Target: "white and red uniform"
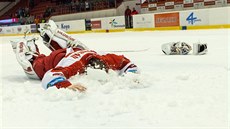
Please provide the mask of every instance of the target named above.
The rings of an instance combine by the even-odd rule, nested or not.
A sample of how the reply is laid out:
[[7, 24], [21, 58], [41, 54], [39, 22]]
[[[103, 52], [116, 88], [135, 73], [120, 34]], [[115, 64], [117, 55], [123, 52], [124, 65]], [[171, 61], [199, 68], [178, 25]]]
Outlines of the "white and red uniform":
[[56, 86], [58, 88], [66, 88], [72, 84], [67, 80], [71, 77], [75, 75], [85, 73], [87, 67], [100, 68], [105, 68], [106, 72], [110, 69], [120, 72], [117, 74], [121, 75], [124, 73], [131, 72], [135, 73], [139, 72], [137, 67], [133, 64], [127, 58], [122, 55], [108, 54], [98, 54], [97, 52], [90, 50], [82, 43], [78, 40], [73, 38], [69, 35], [61, 30], [57, 28], [56, 24], [52, 21], [49, 21], [49, 23], [44, 25], [44, 27], [39, 29], [40, 35], [43, 39], [45, 45], [53, 51], [49, 56], [45, 56], [44, 54], [40, 54], [37, 46], [35, 42], [38, 38], [27, 39], [23, 38], [20, 42], [12, 42], [12, 47], [16, 55], [16, 59], [22, 67], [24, 71], [29, 78], [37, 79], [38, 78], [42, 80], [42, 84], [43, 88], [47, 89], [50, 87]]
[[101, 55], [91, 50], [80, 50], [76, 48], [75, 49], [69, 48], [65, 49], [61, 49], [54, 51], [48, 56], [43, 55], [43, 54], [38, 56], [34, 61], [33, 64], [33, 68], [35, 72], [42, 81], [42, 84], [43, 88], [47, 89], [50, 87], [55, 86], [58, 88], [65, 88], [71, 85], [71, 84], [67, 79], [71, 78], [70, 77], [75, 75], [84, 73], [90, 59], [95, 58], [96, 58], [102, 61], [106, 66], [106, 68], [111, 69], [117, 71], [119, 71], [120, 74], [124, 73], [129, 69], [137, 69], [136, 65], [132, 64], [129, 59], [128, 59], [122, 55], [108, 54]]

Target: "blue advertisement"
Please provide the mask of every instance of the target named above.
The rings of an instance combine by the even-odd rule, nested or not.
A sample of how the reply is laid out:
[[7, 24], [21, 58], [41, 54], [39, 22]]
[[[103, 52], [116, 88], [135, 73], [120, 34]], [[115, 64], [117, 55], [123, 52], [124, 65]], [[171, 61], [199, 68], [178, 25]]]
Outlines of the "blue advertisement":
[[186, 20], [188, 23], [189, 24], [193, 25], [197, 22], [201, 22], [201, 18], [200, 20], [194, 13], [193, 11], [192, 13], [190, 13], [188, 17], [187, 16]]

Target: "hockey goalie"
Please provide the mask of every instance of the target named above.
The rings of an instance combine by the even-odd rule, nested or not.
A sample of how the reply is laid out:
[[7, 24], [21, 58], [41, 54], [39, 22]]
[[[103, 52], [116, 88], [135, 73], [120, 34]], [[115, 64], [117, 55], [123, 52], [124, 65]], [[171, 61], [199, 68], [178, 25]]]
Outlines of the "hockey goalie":
[[81, 91], [85, 91], [87, 89], [83, 86], [78, 84], [72, 84], [69, 80], [70, 77], [80, 74], [86, 73], [88, 68], [95, 69], [104, 70], [106, 73], [110, 70], [116, 71], [119, 75], [123, 75], [129, 73], [139, 73], [138, 67], [129, 60], [129, 59], [122, 55], [118, 55], [110, 53], [101, 54], [95, 51], [89, 49], [82, 43], [77, 39], [57, 28], [56, 24], [52, 21], [48, 22], [50, 23], [45, 24], [43, 28], [39, 29], [43, 42], [52, 52], [47, 56], [39, 52], [39, 49], [35, 42], [38, 38], [32, 38], [30, 39], [26, 37], [18, 42], [11, 42], [14, 51], [18, 62], [22, 67], [25, 73], [29, 78], [42, 80], [42, 86], [45, 90], [51, 87], [64, 88]]
[[[189, 54], [189, 53], [192, 49], [192, 48], [188, 43], [182, 42], [174, 42], [172, 43], [166, 43], [161, 46], [161, 48], [164, 54], [169, 55], [185, 55]], [[199, 43], [194, 43], [193, 46], [193, 54], [196, 55], [202, 55], [207, 53], [207, 44]]]

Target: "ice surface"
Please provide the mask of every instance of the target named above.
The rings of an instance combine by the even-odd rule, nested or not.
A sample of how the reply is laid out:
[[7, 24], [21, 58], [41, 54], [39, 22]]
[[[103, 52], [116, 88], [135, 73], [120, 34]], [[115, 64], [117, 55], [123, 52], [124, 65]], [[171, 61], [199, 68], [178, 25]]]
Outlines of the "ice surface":
[[[228, 122], [228, 87], [229, 65], [228, 48], [230, 33], [230, 29], [222, 29], [218, 30], [168, 31], [136, 32], [108, 33], [95, 33], [72, 35], [84, 43], [90, 48], [99, 51], [108, 51], [137, 50], [149, 48], [147, 51], [139, 52], [119, 52], [116, 54], [123, 54], [134, 62], [141, 70], [141, 75], [136, 75], [130, 74], [123, 77], [119, 77], [113, 72], [107, 75], [100, 72], [91, 70], [89, 76], [77, 76], [70, 79], [74, 83], [81, 83], [87, 87], [87, 93], [79, 93], [64, 89], [59, 89], [52, 88], [45, 91], [42, 89], [40, 81], [30, 80], [26, 77], [21, 68], [17, 62], [9, 41], [21, 37], [0, 37], [1, 61], [0, 98], [0, 114], [1, 118], [0, 123], [0, 127], [4, 128], [26, 128], [30, 129], [51, 128], [68, 128], [72, 127], [85, 128], [146, 128], [167, 128], [196, 129], [201, 128], [210, 129], [214, 128], [218, 129], [227, 128]], [[179, 55], [167, 56], [161, 52], [161, 44], [173, 41], [184, 41], [190, 44], [198, 42], [207, 43], [208, 47], [208, 54], [200, 56], [191, 55], [177, 56]], [[40, 38], [38, 44], [41, 52], [47, 54], [50, 52], [42, 43]], [[95, 74], [100, 76], [95, 77]]]

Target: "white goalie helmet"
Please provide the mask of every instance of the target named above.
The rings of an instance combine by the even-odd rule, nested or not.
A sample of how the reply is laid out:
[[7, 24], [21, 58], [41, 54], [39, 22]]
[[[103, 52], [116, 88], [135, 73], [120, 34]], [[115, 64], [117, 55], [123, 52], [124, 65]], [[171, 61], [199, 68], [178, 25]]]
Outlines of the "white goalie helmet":
[[32, 66], [33, 57], [38, 55], [37, 50], [36, 52], [36, 47], [34, 43], [34, 40], [31, 40], [29, 41], [25, 39], [24, 39], [19, 42], [11, 42], [13, 49], [16, 55], [16, 58], [19, 64], [20, 64], [28, 78], [36, 79], [40, 79], [39, 78], [35, 72]]

